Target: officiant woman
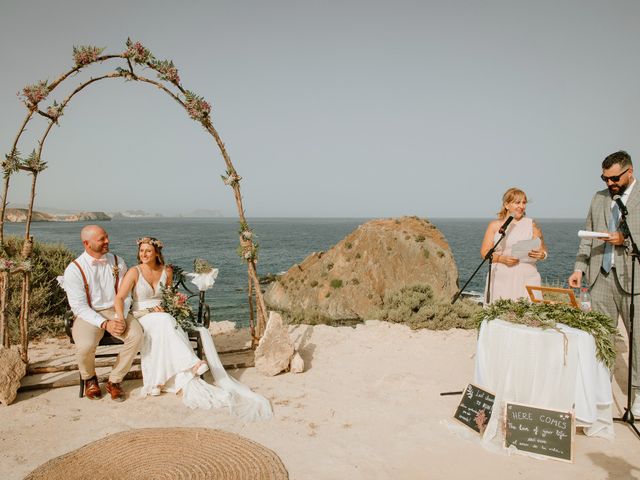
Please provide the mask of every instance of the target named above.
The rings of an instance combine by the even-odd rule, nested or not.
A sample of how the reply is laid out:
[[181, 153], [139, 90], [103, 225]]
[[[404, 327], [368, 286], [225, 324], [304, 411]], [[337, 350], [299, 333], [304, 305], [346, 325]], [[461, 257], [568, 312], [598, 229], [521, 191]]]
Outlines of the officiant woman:
[[[500, 229], [509, 217], [513, 217], [505, 230], [505, 238], [501, 241], [493, 255], [491, 270], [491, 277], [490, 292], [485, 288], [485, 302], [492, 303], [500, 299], [510, 299], [529, 298], [525, 285], [540, 286], [541, 278], [536, 267], [537, 261], [546, 259], [547, 253], [546, 248], [541, 230], [531, 218], [526, 217], [527, 196], [524, 191], [517, 188], [509, 188], [502, 197], [502, 207], [498, 214], [498, 218], [490, 222], [485, 233], [481, 248], [481, 255], [483, 259], [499, 239], [501, 235]], [[517, 242], [538, 239], [530, 250], [523, 255], [518, 255], [511, 251]]]

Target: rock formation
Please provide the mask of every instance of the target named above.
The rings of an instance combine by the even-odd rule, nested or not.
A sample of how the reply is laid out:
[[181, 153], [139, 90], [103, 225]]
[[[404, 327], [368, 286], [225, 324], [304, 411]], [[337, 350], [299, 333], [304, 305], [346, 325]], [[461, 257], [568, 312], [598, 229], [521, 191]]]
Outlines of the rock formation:
[[67, 215], [60, 217], [57, 221], [65, 221], [69, 222], [80, 221], [107, 221], [111, 220], [111, 217], [103, 212], [79, 212], [81, 213]]
[[[34, 211], [32, 213], [32, 222], [66, 222], [89, 221], [108, 221], [112, 218], [103, 212], [81, 212], [76, 214], [56, 215], [42, 212]], [[5, 213], [5, 217], [8, 222], [22, 223], [26, 222], [28, 211], [27, 209], [19, 208], [8, 208]]]
[[366, 319], [370, 313], [380, 307], [385, 294], [396, 291], [403, 287], [416, 284], [430, 285], [435, 294], [446, 300], [451, 299], [458, 289], [458, 275], [455, 261], [445, 238], [436, 227], [427, 220], [414, 217], [404, 217], [396, 219], [382, 219], [366, 222], [326, 252], [314, 252], [301, 263], [293, 266], [266, 290], [265, 300], [269, 308], [289, 314], [299, 314], [324, 317], [333, 320]]
[[7, 348], [0, 346], [0, 403], [7, 405], [11, 404], [15, 400], [20, 383], [26, 372], [26, 364], [21, 360], [20, 355], [17, 350]]
[[255, 351], [255, 366], [257, 370], [266, 375], [273, 376], [289, 369], [290, 362], [294, 354], [294, 346], [288, 334], [288, 327], [284, 325], [280, 314], [274, 312], [270, 312], [269, 317], [265, 331]]
[[[28, 213], [28, 209], [18, 208], [7, 208], [5, 214], [6, 221], [9, 222], [23, 223], [26, 222], [27, 215]], [[36, 222], [45, 221], [55, 221], [55, 217], [53, 215], [41, 212], [33, 211], [32, 217], [32, 221]]]

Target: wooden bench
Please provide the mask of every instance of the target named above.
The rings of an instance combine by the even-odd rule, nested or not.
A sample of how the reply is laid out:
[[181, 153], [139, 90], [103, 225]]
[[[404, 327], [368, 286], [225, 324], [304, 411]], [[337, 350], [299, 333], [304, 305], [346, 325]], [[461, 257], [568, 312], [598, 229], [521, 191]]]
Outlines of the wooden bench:
[[[198, 296], [198, 308], [196, 320], [197, 326], [203, 326], [208, 329], [211, 321], [211, 312], [210, 307], [205, 301], [205, 292], [201, 291], [197, 293], [192, 292], [184, 283], [184, 276], [179, 273], [175, 277], [176, 279], [173, 285], [186, 291], [189, 299]], [[197, 355], [200, 359], [204, 359], [204, 354], [202, 344], [199, 333], [195, 330], [191, 330], [186, 332], [189, 338], [192, 343]], [[64, 316], [65, 331], [69, 338], [71, 343], [75, 343], [72, 336], [72, 328], [75, 317], [72, 311], [68, 310]], [[122, 345], [123, 341], [113, 336], [109, 332], [105, 331], [103, 336], [98, 345], [99, 346]], [[119, 353], [96, 353], [95, 358], [102, 358], [115, 357]], [[80, 390], [79, 395], [81, 399], [84, 395], [84, 381], [80, 374]]]

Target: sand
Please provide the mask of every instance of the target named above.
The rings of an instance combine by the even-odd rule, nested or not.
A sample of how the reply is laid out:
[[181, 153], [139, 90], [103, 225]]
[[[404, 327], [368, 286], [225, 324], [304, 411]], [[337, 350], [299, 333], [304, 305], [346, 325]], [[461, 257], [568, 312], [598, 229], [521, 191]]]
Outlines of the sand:
[[[112, 433], [135, 428], [183, 426], [216, 428], [236, 433], [254, 440], [275, 451], [286, 465], [291, 479], [461, 479], [470, 477], [504, 479], [576, 478], [589, 479], [640, 479], [640, 442], [626, 424], [615, 424], [615, 441], [576, 435], [574, 464], [487, 451], [476, 440], [462, 438], [447, 427], [459, 399], [453, 396], [440, 396], [440, 392], [462, 389], [472, 380], [476, 331], [413, 331], [404, 326], [374, 321], [355, 327], [299, 326], [291, 328], [291, 335], [299, 344], [307, 369], [304, 373], [265, 377], [253, 368], [230, 371], [232, 375], [271, 400], [274, 410], [273, 421], [243, 424], [224, 411], [196, 411], [185, 408], [178, 397], [168, 394], [143, 399], [138, 396], [141, 381], [124, 382], [130, 396], [125, 403], [116, 403], [107, 398], [97, 401], [78, 398], [77, 386], [21, 393], [11, 406], [0, 406], [0, 479], [18, 479], [48, 460]], [[615, 415], [626, 402], [617, 382], [626, 376], [625, 353], [619, 356], [614, 383]], [[33, 345], [32, 351], [40, 357], [69, 348], [66, 339]], [[227, 344], [238, 345], [242, 331], [216, 336], [219, 351]]]

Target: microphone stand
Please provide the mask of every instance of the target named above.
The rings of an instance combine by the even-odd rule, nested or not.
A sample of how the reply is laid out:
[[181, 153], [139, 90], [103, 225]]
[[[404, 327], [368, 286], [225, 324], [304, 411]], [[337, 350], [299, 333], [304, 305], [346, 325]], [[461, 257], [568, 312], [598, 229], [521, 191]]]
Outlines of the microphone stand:
[[[487, 291], [485, 299], [487, 305], [490, 303], [491, 273], [492, 261], [493, 255], [497, 247], [506, 236], [506, 227], [499, 229], [500, 237], [484, 257], [482, 261], [463, 286], [456, 294], [451, 302], [452, 306], [456, 302], [466, 287], [488, 259], [489, 262], [489, 267], [487, 285]], [[449, 392], [441, 392], [440, 396], [455, 395], [461, 395], [464, 391], [453, 391]]]
[[450, 304], [454, 304], [458, 299], [467, 286], [471, 281], [487, 260], [489, 261], [489, 267], [487, 285], [487, 291], [485, 299], [485, 303], [489, 305], [490, 301], [491, 275], [493, 255], [497, 247], [505, 237], [506, 233], [506, 229], [500, 229], [499, 232], [501, 236], [495, 243], [491, 249], [487, 252], [482, 261], [475, 270], [460, 290], [456, 294]]
[[637, 437], [640, 439], [640, 432], [636, 426], [634, 416], [631, 410], [632, 404], [632, 395], [633, 391], [632, 382], [634, 341], [634, 319], [635, 307], [634, 303], [635, 291], [635, 272], [636, 260], [640, 261], [640, 252], [632, 236], [626, 220], [627, 214], [624, 209], [620, 209], [621, 215], [621, 220], [619, 226], [624, 235], [630, 240], [631, 246], [631, 258], [632, 262], [631, 275], [631, 296], [629, 310], [629, 328], [628, 334], [629, 338], [628, 357], [628, 374], [627, 397], [627, 405], [625, 412], [621, 418], [614, 418], [613, 420], [619, 422], [623, 422], [630, 426], [634, 431]]

